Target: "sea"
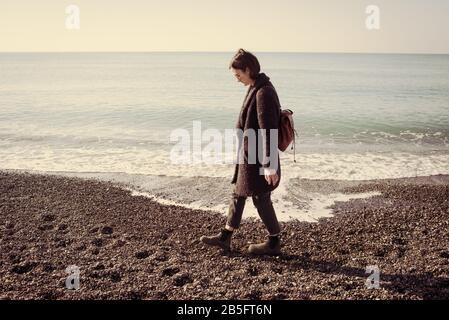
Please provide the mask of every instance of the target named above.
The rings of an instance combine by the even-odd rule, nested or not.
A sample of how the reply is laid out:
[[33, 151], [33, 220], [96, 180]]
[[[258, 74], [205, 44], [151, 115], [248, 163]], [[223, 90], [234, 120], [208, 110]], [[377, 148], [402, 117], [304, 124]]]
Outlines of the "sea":
[[[225, 131], [234, 129], [247, 89], [238, 83], [228, 67], [233, 52], [87, 53], [0, 53], [0, 169], [39, 172], [110, 180], [127, 185], [134, 195], [151, 197], [156, 201], [203, 210], [226, 212], [230, 196], [234, 151], [223, 148], [215, 153], [217, 161], [173, 161], [174, 150], [180, 143], [179, 132], [183, 132], [192, 151], [196, 142], [204, 149], [210, 141], [210, 131], [219, 139], [224, 139]], [[323, 181], [349, 183], [356, 181], [449, 174], [449, 55], [399, 54], [290, 53], [255, 52], [265, 74], [269, 76], [278, 93], [283, 108], [292, 110], [297, 131], [295, 163], [291, 149], [281, 154], [282, 185], [272, 193], [280, 220], [295, 219], [312, 222], [332, 214], [330, 207], [336, 201], [349, 201], [350, 197], [339, 190], [332, 191], [304, 186], [316, 181], [322, 187]], [[254, 207], [249, 203], [248, 216], [258, 216]], [[362, 199], [376, 194], [353, 195]]]

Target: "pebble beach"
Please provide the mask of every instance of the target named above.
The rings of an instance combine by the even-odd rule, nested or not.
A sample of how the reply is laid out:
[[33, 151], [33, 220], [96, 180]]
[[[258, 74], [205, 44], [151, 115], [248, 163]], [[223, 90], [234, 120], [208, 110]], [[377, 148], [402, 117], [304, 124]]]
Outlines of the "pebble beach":
[[[252, 218], [244, 220], [241, 228], [234, 234], [233, 252], [225, 253], [205, 246], [199, 242], [200, 236], [218, 233], [226, 218], [221, 214], [161, 204], [143, 196], [135, 196], [129, 191], [115, 184], [97, 180], [0, 171], [0, 299], [258, 299], [266, 300], [277, 299], [311, 300], [318, 299], [449, 299], [449, 176], [443, 175], [424, 177], [366, 181], [352, 184], [342, 192], [348, 193], [377, 192], [375, 197], [334, 203], [331, 216], [314, 223], [299, 221], [282, 222], [282, 255], [278, 257], [253, 257], [246, 253], [247, 245], [265, 240], [266, 232], [260, 220]], [[68, 266], [76, 266], [80, 271], [80, 285], [78, 290], [66, 289], [67, 271]], [[379, 288], [367, 288], [367, 266], [378, 266], [380, 273]]]

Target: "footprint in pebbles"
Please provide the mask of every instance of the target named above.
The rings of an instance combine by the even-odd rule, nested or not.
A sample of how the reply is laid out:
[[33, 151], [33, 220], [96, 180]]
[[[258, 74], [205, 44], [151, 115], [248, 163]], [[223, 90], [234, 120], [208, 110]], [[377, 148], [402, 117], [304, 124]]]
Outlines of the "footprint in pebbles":
[[42, 214], [42, 220], [46, 222], [52, 222], [56, 220], [56, 216], [52, 214], [51, 214], [46, 213]]
[[11, 270], [11, 272], [18, 274], [24, 274], [29, 272], [35, 268], [37, 264], [33, 262], [26, 262], [26, 263], [18, 265], [13, 266]]
[[148, 258], [150, 255], [149, 251], [145, 250], [144, 251], [140, 251], [135, 254], [135, 257], [140, 260]]

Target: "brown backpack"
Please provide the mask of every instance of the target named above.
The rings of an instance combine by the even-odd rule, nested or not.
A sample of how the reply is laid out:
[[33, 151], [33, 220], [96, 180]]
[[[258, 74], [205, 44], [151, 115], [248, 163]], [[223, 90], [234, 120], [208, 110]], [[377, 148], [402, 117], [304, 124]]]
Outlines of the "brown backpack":
[[[293, 142], [291, 149], [294, 151], [294, 162], [296, 162], [295, 155], [296, 148], [295, 147], [296, 142], [295, 140], [295, 136], [298, 136], [297, 132], [294, 127], [293, 115], [293, 111], [289, 109], [283, 109], [280, 107], [280, 118], [278, 134], [278, 149], [284, 153], [292, 142]], [[279, 106], [281, 105], [280, 102], [279, 97], [276, 95]]]
[[293, 141], [292, 148], [294, 151], [294, 162], [296, 162], [295, 155], [295, 136], [297, 136], [297, 132], [294, 127], [293, 115], [293, 111], [289, 109], [280, 109], [280, 119], [278, 137], [278, 149], [284, 153]]

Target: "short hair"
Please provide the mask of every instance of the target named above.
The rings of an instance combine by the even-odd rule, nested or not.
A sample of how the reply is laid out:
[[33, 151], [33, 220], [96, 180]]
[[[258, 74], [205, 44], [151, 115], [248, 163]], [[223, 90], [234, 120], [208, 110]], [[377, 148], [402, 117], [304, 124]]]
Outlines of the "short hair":
[[231, 61], [229, 67], [229, 69], [234, 68], [232, 69], [237, 69], [241, 70], [246, 71], [246, 68], [248, 68], [250, 72], [250, 77], [255, 80], [257, 76], [260, 72], [260, 65], [258, 59], [251, 53], [243, 49], [239, 49]]

